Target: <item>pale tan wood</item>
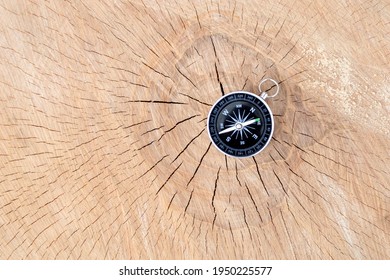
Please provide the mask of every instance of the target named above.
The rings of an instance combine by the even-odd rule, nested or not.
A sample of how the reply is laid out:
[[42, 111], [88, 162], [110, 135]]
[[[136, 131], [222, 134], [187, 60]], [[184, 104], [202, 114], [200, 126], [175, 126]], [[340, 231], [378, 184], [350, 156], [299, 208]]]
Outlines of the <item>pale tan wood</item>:
[[[390, 6], [387, 1], [190, 1], [1, 1], [0, 11], [0, 258], [5, 259], [359, 259], [386, 259], [390, 257], [389, 87], [390, 23]], [[240, 160], [225, 157], [211, 145], [205, 127], [209, 108], [223, 93], [242, 89], [257, 93], [257, 84], [264, 76], [280, 80], [282, 92], [269, 103], [275, 114], [276, 129], [271, 144], [257, 157]]]

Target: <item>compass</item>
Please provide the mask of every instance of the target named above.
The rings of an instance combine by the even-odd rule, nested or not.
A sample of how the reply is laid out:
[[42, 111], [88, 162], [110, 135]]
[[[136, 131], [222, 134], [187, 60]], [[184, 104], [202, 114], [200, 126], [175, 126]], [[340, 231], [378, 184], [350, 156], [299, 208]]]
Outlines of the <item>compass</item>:
[[[279, 91], [279, 86], [276, 81], [266, 78], [259, 85], [260, 92], [262, 92], [260, 96], [244, 91], [236, 91], [225, 95], [215, 102], [209, 113], [207, 123], [208, 131], [211, 141], [218, 150], [227, 155], [234, 157], [248, 157], [253, 156], [262, 151], [269, 143], [272, 137], [274, 126], [274, 122], [272, 112], [265, 101], [266, 98], [276, 96]], [[261, 85], [268, 80], [272, 82], [276, 85], [276, 93], [270, 97], [266, 92], [261, 91]]]

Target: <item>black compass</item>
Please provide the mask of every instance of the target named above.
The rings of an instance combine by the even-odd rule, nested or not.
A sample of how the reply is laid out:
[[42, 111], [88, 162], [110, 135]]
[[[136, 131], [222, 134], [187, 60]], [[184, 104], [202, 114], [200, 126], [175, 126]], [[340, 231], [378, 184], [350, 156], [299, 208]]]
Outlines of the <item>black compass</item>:
[[210, 111], [207, 122], [209, 136], [213, 144], [224, 154], [235, 157], [247, 157], [254, 156], [265, 148], [271, 140], [274, 128], [274, 124], [272, 112], [264, 100], [269, 96], [264, 92], [259, 96], [249, 92], [241, 91], [237, 91], [225, 95], [214, 104]]

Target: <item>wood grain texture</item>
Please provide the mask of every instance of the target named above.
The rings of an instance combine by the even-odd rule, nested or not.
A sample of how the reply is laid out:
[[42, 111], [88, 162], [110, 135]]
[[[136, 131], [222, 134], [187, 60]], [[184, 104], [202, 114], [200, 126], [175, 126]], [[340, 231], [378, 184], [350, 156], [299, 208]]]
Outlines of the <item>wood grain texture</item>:
[[[390, 72], [390, 4], [386, 1], [234, 1], [156, 0], [106, 1], [17, 1], [0, 2], [0, 259], [332, 259], [390, 259]], [[211, 145], [206, 129], [206, 118], [212, 104], [225, 93], [236, 90], [257, 91], [257, 85], [264, 76], [280, 80], [282, 92], [269, 103], [275, 115], [275, 133], [270, 145], [255, 158], [235, 159], [224, 156]]]

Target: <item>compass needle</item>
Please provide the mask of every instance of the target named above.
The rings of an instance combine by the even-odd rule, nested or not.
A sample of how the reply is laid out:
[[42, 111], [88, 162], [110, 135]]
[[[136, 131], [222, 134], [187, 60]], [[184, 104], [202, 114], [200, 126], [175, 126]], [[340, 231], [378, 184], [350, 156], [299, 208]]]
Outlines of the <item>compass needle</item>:
[[257, 119], [253, 119], [242, 123], [243, 128], [244, 127], [252, 124], [256, 122], [259, 122], [260, 120], [258, 117]]
[[231, 126], [233, 127], [230, 127], [219, 132], [219, 134], [223, 134], [234, 130], [237, 128], [235, 126]]

